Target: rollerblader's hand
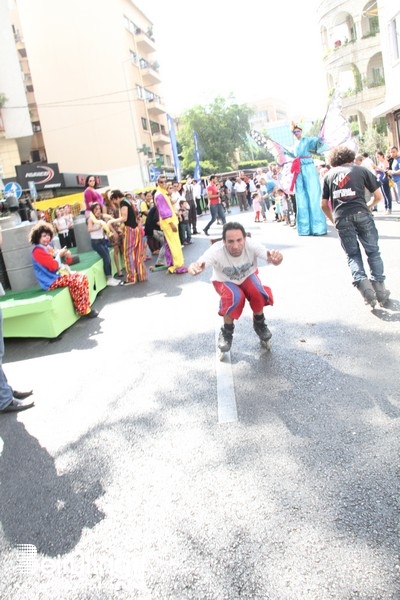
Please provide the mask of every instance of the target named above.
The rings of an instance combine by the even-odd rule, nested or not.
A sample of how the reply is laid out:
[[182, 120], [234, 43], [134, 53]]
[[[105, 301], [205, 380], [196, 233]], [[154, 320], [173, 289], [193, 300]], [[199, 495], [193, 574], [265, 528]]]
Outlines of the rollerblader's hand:
[[205, 268], [205, 263], [193, 262], [195, 263], [191, 263], [188, 268], [188, 273], [194, 276], [200, 274]]
[[279, 265], [282, 261], [283, 260], [283, 256], [280, 251], [274, 250], [267, 250], [267, 262], [275, 265]]

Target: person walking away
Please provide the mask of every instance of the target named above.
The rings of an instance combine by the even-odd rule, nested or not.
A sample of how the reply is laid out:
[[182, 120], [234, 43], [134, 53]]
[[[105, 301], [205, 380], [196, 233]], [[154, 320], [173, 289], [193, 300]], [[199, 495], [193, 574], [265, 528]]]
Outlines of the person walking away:
[[[364, 298], [365, 303], [374, 307], [378, 301], [382, 305], [389, 299], [390, 291], [385, 288], [384, 267], [379, 248], [379, 237], [371, 210], [373, 206], [381, 202], [383, 197], [379, 181], [367, 168], [354, 164], [355, 153], [346, 146], [339, 146], [330, 151], [329, 162], [332, 167], [324, 177], [321, 207], [326, 216], [336, 227], [342, 246], [346, 254], [354, 285]], [[367, 257], [371, 280], [367, 276], [360, 248], [360, 243], [363, 247]], [[367, 202], [365, 198], [365, 188], [374, 196]]]

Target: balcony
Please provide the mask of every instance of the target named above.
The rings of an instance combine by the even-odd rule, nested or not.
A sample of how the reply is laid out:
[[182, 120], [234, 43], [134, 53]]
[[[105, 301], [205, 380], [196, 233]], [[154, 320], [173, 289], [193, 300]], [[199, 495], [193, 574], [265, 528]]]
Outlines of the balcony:
[[135, 32], [135, 38], [137, 46], [141, 53], [147, 54], [155, 52], [156, 50], [154, 39], [142, 30], [138, 28]]
[[165, 114], [166, 110], [166, 109], [160, 98], [150, 98], [146, 100], [146, 104], [148, 112], [154, 116], [158, 115]]
[[374, 53], [381, 50], [380, 41], [380, 33], [375, 33], [356, 40], [343, 41], [339, 40], [335, 43], [333, 48], [328, 49], [324, 57], [325, 68], [330, 68], [335, 66], [340, 67], [344, 64], [354, 63], [356, 64], [360, 59], [373, 54]]
[[159, 132], [153, 132], [152, 137], [154, 144], [170, 144], [170, 138], [167, 134]]
[[157, 71], [151, 64], [148, 63], [140, 67], [142, 76], [143, 84], [146, 86], [151, 86], [160, 83], [161, 79]]

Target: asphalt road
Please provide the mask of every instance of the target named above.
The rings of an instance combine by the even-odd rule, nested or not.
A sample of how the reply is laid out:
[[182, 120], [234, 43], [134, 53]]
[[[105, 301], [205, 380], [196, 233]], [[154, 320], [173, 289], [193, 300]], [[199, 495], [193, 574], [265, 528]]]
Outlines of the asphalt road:
[[[4, 599], [76, 599], [321, 600], [396, 600], [400, 599], [399, 479], [400, 385], [400, 288], [399, 265], [400, 207], [389, 217], [380, 212], [376, 214], [391, 301], [388, 308], [370, 309], [352, 286], [346, 260], [332, 226], [325, 237], [299, 237], [295, 230], [278, 223], [254, 224], [252, 213], [238, 214], [235, 207], [228, 219], [241, 221], [254, 237], [285, 254], [281, 266], [261, 266], [261, 279], [274, 290], [275, 304], [264, 312], [273, 335], [271, 353], [262, 350], [251, 326], [251, 313], [248, 306], [236, 327], [230, 360], [222, 364], [216, 360], [215, 336], [221, 320], [217, 315], [218, 298], [209, 281], [210, 271], [196, 277], [151, 273], [148, 282], [125, 288], [106, 288], [95, 303], [101, 318], [79, 321], [58, 340], [6, 340], [5, 372], [16, 389], [35, 389], [36, 407], [23, 413], [0, 417], [0, 595]], [[202, 234], [184, 251], [189, 264], [211, 242]], [[220, 408], [228, 398], [231, 418]], [[221, 228], [215, 224], [210, 232], [217, 235]], [[200, 231], [208, 220], [200, 218]]]

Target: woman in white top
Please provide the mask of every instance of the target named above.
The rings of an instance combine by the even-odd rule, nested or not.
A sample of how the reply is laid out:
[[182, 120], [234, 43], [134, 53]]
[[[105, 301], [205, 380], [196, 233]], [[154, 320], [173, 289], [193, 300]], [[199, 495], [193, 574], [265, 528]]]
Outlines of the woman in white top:
[[110, 231], [108, 224], [113, 221], [111, 215], [103, 214], [101, 204], [96, 202], [91, 205], [87, 223], [88, 231], [91, 238], [91, 243], [93, 250], [99, 254], [103, 261], [103, 267], [107, 280], [107, 286], [115, 286], [120, 285], [120, 281], [112, 277], [112, 272], [111, 261], [108, 237], [109, 237]]

